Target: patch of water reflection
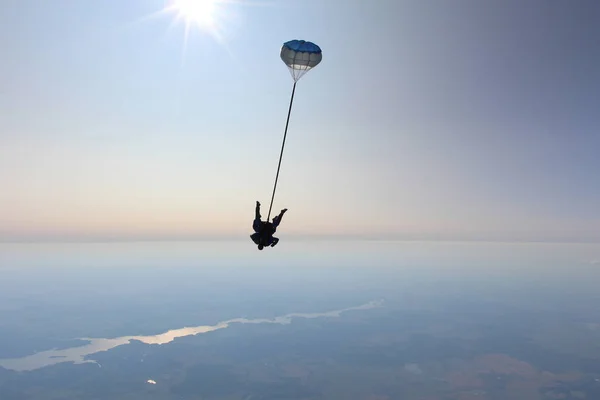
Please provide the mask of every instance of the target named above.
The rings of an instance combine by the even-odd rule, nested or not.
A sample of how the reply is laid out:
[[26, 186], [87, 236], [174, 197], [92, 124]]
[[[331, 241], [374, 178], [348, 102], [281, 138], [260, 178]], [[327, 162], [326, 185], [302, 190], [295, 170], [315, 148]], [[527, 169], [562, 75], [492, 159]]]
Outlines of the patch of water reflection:
[[186, 327], [168, 331], [162, 334], [146, 336], [125, 336], [111, 339], [101, 338], [80, 338], [89, 343], [83, 346], [58, 350], [54, 349], [40, 352], [25, 357], [9, 359], [0, 359], [0, 367], [16, 371], [29, 371], [65, 362], [71, 362], [75, 364], [92, 363], [98, 364], [95, 360], [85, 358], [91, 355], [128, 344], [133, 340], [152, 345], [161, 345], [169, 343], [180, 337], [192, 336], [223, 329], [234, 323], [247, 324], [290, 324], [294, 318], [303, 318], [338, 317], [344, 312], [356, 310], [365, 310], [383, 306], [383, 300], [375, 300], [359, 306], [321, 313], [293, 313], [269, 319], [253, 319], [239, 318], [227, 320], [211, 326]]

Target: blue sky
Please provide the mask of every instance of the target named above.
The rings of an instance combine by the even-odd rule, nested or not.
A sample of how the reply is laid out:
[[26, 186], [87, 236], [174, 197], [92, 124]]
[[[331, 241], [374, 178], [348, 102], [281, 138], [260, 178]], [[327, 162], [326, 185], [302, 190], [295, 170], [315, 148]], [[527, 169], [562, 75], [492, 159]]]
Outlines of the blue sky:
[[325, 0], [242, 2], [221, 5], [222, 42], [200, 28], [191, 30], [184, 49], [184, 23], [174, 24], [174, 14], [144, 18], [162, 9], [164, 0], [144, 0], [89, 2], [73, 1], [10, 0], [0, 5], [0, 188], [0, 236], [1, 240], [244, 236], [250, 233], [254, 201], [260, 199], [267, 212], [293, 80], [278, 56], [282, 42], [296, 38], [313, 41], [323, 47], [323, 62], [298, 83], [274, 209], [290, 208], [280, 229], [285, 235], [370, 235], [374, 237], [600, 241], [600, 130], [600, 50], [595, 39], [600, 36], [600, 6], [597, 2], [519, 1], [488, 2], [470, 1]]

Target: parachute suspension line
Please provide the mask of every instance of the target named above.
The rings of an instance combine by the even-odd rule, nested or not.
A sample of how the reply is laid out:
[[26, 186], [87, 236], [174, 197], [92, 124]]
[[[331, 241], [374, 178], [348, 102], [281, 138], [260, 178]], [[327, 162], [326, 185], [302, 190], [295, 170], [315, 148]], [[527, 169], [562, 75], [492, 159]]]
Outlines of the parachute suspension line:
[[294, 83], [290, 101], [288, 113], [285, 128], [282, 145], [279, 160], [276, 176], [273, 189], [271, 201], [267, 218], [267, 222], [269, 221], [275, 195], [282, 158], [286, 139], [289, 122], [293, 103], [296, 85], [297, 81], [294, 79]]

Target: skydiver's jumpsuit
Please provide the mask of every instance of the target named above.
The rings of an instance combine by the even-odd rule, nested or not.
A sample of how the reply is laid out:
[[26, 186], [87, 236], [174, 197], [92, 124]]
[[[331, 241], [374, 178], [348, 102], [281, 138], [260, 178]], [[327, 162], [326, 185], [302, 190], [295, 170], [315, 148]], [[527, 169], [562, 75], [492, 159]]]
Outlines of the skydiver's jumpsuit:
[[[257, 203], [255, 211], [255, 218], [253, 222], [253, 229], [255, 233], [251, 235], [251, 237], [255, 244], [259, 245], [261, 237], [263, 238], [263, 243], [265, 246], [269, 246], [273, 247], [278, 243], [279, 239], [273, 236], [272, 236], [275, 232], [280, 223], [283, 216], [283, 212], [273, 218], [273, 223], [265, 222], [261, 221], [260, 209], [260, 205]], [[270, 233], [265, 232], [265, 230], [270, 230]]]

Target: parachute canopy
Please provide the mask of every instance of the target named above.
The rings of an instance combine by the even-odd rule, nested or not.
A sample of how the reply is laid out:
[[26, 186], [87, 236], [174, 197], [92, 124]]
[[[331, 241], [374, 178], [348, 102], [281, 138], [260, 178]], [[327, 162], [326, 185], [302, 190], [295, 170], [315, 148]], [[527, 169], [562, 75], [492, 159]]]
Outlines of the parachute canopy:
[[292, 40], [283, 44], [280, 54], [282, 60], [287, 66], [295, 82], [296, 82], [305, 74], [320, 63], [322, 59], [322, 52], [319, 46], [311, 42], [300, 40]]

